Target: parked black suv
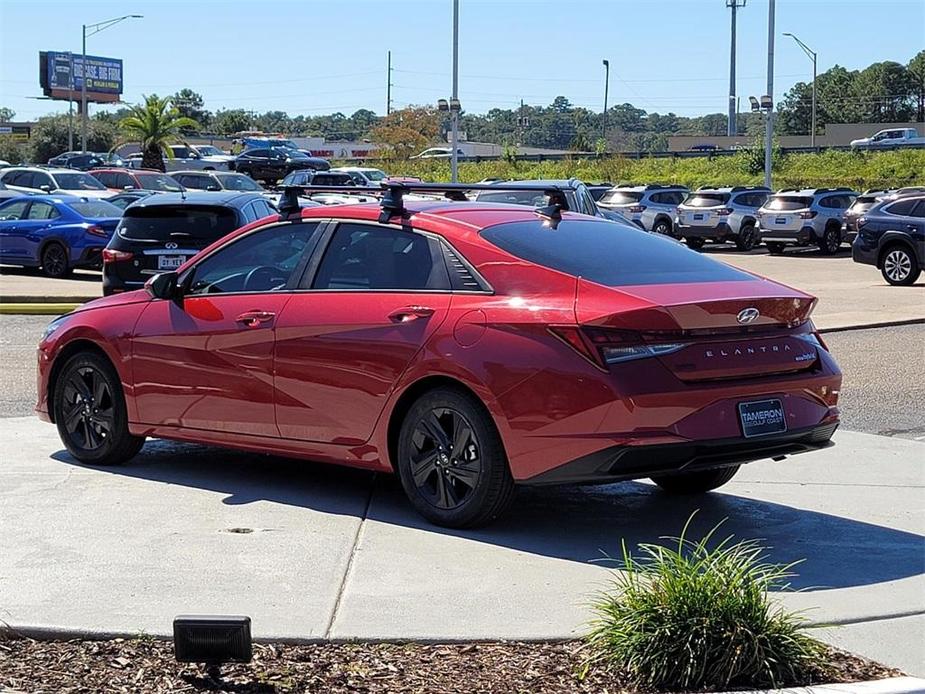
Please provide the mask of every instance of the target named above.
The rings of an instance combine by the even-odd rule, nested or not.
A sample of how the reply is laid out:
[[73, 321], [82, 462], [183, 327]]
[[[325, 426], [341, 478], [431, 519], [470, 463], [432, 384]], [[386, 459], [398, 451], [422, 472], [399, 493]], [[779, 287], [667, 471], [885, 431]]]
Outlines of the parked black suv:
[[123, 216], [103, 254], [103, 294], [107, 295], [141, 288], [150, 277], [160, 272], [174, 270], [209, 244], [244, 225], [275, 213], [274, 209], [262, 195], [255, 193], [229, 192], [198, 192], [157, 194], [138, 200], [126, 208]]
[[290, 173], [302, 169], [312, 169], [325, 171], [331, 168], [327, 160], [308, 156], [297, 150], [281, 147], [266, 148], [246, 150], [239, 155], [235, 161], [235, 171], [249, 175], [251, 178], [273, 184]]
[[873, 265], [880, 269], [885, 280], [892, 285], [911, 285], [917, 280], [925, 263], [925, 195], [919, 194], [884, 200], [873, 207], [857, 220], [858, 234], [852, 246], [852, 255], [855, 262]]

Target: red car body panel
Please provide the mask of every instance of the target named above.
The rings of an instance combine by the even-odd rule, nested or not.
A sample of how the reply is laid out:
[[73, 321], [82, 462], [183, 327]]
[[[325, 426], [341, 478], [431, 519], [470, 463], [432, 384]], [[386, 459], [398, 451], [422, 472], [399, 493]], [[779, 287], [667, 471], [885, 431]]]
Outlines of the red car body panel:
[[[112, 296], [86, 305], [43, 340], [39, 350], [38, 414], [48, 420], [48, 387], [57, 358], [77, 340], [96, 344], [115, 364], [125, 389], [131, 433], [222, 445], [390, 471], [394, 413], [400, 412], [404, 396], [424, 382], [453, 381], [470, 390], [484, 405], [498, 428], [516, 481], [537, 479], [572, 461], [618, 448], [742, 440], [738, 406], [745, 399], [779, 398], [783, 404], [788, 431], [801, 432], [837, 424], [840, 371], [828, 351], [811, 342], [813, 296], [759, 277], [740, 281], [608, 287], [523, 260], [486, 241], [478, 234], [483, 227], [507, 222], [536, 220], [532, 210], [511, 205], [408, 202], [413, 211], [405, 224], [441, 236], [490, 283], [494, 292], [364, 292], [304, 290], [186, 297], [182, 303], [152, 299], [143, 291]], [[560, 328], [575, 330], [635, 331], [646, 344], [681, 342], [687, 345], [669, 354], [605, 366], [558, 332]], [[301, 218], [376, 221], [381, 210], [377, 204], [303, 209]], [[274, 221], [260, 220], [211, 245], [181, 268], [180, 273], [232, 239]], [[761, 316], [746, 328], [736, 325], [737, 313], [753, 306]], [[251, 328], [238, 319], [251, 311], [270, 316]]]

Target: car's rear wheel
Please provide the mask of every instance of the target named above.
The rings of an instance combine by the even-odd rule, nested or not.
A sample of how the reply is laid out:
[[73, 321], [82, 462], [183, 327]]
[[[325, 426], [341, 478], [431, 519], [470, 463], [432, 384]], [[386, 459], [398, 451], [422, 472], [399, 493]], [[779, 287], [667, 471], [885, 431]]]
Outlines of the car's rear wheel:
[[686, 237], [685, 242], [688, 247], [694, 250], [701, 250], [705, 244], [705, 239], [696, 237]]
[[818, 242], [819, 248], [822, 253], [826, 255], [832, 255], [837, 252], [841, 245], [841, 229], [835, 225], [829, 225], [825, 230], [822, 237]]
[[69, 263], [68, 254], [66, 249], [61, 243], [55, 242], [50, 242], [42, 249], [41, 260], [42, 269], [45, 275], [52, 278], [60, 278], [65, 277], [70, 274], [71, 270]]
[[894, 245], [886, 248], [881, 265], [881, 274], [889, 284], [896, 286], [907, 286], [913, 284], [921, 274], [921, 269], [915, 255], [906, 247], [902, 245]]
[[751, 250], [755, 247], [757, 239], [757, 234], [754, 225], [750, 224], [746, 224], [741, 228], [738, 236], [735, 241], [736, 246], [739, 251], [747, 252]]
[[653, 482], [667, 492], [674, 494], [695, 494], [704, 493], [716, 489], [731, 480], [741, 466], [736, 465], [728, 467], [670, 474], [651, 478]]
[[81, 462], [96, 465], [111, 465], [121, 463], [133, 457], [142, 447], [145, 438], [130, 435], [124, 396], [118, 375], [106, 358], [94, 352], [81, 352], [69, 359], [56, 381], [53, 396], [53, 405], [56, 425], [61, 439], [68, 451]]
[[450, 388], [438, 388], [424, 394], [411, 406], [402, 423], [397, 446], [397, 468], [403, 487], [414, 508], [428, 520], [438, 525], [456, 528], [473, 527], [483, 525], [497, 518], [509, 504], [513, 494], [514, 484], [500, 437], [489, 415], [480, 402], [465, 392]]
[[766, 245], [770, 254], [775, 255], [779, 255], [784, 254], [785, 244], [780, 242], [767, 242]]
[[674, 231], [673, 224], [666, 218], [657, 218], [654, 224], [652, 231], [655, 233], [672, 236]]

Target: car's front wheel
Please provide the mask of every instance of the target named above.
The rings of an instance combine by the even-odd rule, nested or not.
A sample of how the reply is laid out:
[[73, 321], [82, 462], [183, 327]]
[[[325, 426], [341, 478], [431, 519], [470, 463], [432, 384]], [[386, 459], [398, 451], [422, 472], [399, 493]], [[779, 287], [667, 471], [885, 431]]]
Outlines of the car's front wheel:
[[438, 525], [455, 528], [474, 527], [486, 524], [501, 515], [513, 496], [514, 484], [500, 437], [488, 413], [476, 399], [463, 391], [450, 388], [438, 388], [424, 394], [411, 406], [402, 423], [397, 446], [397, 467], [403, 488], [415, 509], [428, 520]]
[[82, 463], [100, 465], [119, 464], [133, 457], [142, 447], [145, 438], [130, 435], [124, 396], [118, 375], [106, 358], [94, 352], [81, 352], [70, 358], [56, 380], [53, 396], [54, 419], [61, 439], [68, 451]]
[[731, 480], [741, 466], [736, 465], [727, 467], [687, 472], [683, 472], [653, 477], [652, 481], [667, 492], [674, 494], [695, 494], [704, 493], [716, 489]]
[[921, 273], [921, 269], [915, 256], [907, 247], [900, 245], [895, 245], [888, 248], [885, 253], [881, 265], [881, 274], [889, 284], [896, 286], [907, 286], [913, 284], [918, 278]]

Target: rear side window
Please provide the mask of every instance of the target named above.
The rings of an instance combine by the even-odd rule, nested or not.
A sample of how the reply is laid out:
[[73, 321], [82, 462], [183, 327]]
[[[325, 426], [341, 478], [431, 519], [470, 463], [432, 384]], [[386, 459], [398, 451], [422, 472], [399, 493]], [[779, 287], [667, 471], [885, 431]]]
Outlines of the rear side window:
[[750, 280], [752, 276], [692, 251], [672, 240], [638, 231], [620, 224], [593, 220], [563, 219], [555, 231], [545, 228], [540, 221], [516, 222], [487, 227], [480, 232], [483, 238], [507, 252], [524, 260], [608, 286], [621, 286], [743, 280]]
[[34, 220], [45, 220], [54, 219], [60, 216], [59, 212], [49, 203], [39, 201], [32, 204], [27, 215], [27, 219]]
[[234, 210], [222, 207], [184, 205], [175, 207], [164, 205], [127, 209], [118, 228], [118, 234], [124, 238], [134, 240], [163, 242], [169, 240], [192, 240], [209, 243], [231, 232], [239, 226], [237, 216]]
[[776, 211], [789, 211], [803, 209], [810, 207], [812, 203], [812, 198], [808, 197], [794, 196], [771, 196], [765, 205], [766, 209]]
[[685, 206], [700, 208], [720, 206], [724, 204], [730, 199], [730, 195], [725, 193], [699, 193], [692, 195], [684, 201]]
[[911, 216], [913, 211], [918, 203], [918, 199], [904, 199], [896, 202], [886, 207], [885, 210], [888, 214], [904, 216]]

